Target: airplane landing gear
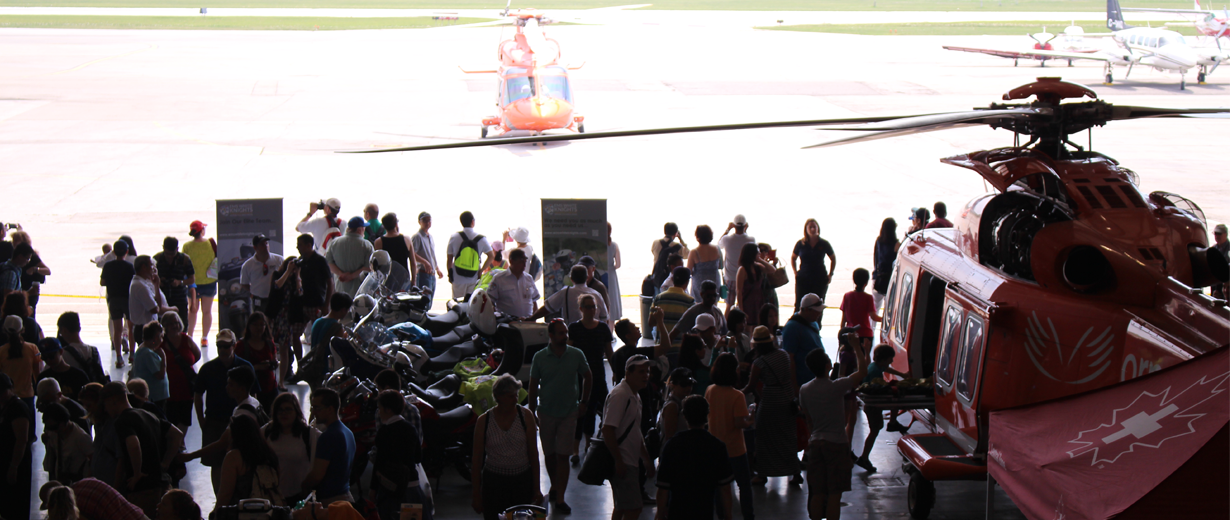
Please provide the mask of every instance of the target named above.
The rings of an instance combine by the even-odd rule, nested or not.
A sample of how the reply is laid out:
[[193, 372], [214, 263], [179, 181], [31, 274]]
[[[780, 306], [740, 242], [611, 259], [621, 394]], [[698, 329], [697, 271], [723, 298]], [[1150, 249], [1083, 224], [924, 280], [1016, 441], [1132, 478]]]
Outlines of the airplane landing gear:
[[911, 517], [917, 520], [926, 520], [935, 504], [936, 494], [936, 490], [934, 484], [921, 475], [919, 471], [915, 470], [910, 473], [910, 480], [908, 485], [907, 498], [908, 509]]
[[1203, 85], [1206, 83], [1206, 79], [1207, 73], [1203, 65], [1198, 72], [1197, 78], [1198, 84]]
[[1104, 83], [1105, 85], [1109, 85], [1113, 84], [1113, 74], [1109, 73], [1107, 73], [1105, 77], [1105, 81]]
[[585, 133], [585, 130], [584, 123], [578, 123], [577, 125], [577, 129], [578, 133]]
[[482, 125], [481, 128], [481, 138], [485, 139], [488, 135], [488, 126], [486, 125]]
[[1184, 75], [1181, 79], [1180, 86], [1180, 90], [1186, 90], [1186, 79]]
[[1073, 60], [1069, 59], [1068, 62], [1068, 66], [1070, 67], [1074, 67]]
[[1018, 64], [1019, 60], [1018, 59], [1014, 59], [1014, 67], [1017, 67], [1019, 63]]

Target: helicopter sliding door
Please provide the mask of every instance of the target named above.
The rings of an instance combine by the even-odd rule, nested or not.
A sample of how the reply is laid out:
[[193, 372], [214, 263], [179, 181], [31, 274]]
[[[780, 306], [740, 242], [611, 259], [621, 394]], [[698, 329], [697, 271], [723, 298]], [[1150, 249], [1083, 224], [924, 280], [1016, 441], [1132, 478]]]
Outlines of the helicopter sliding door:
[[936, 320], [938, 331], [935, 371], [937, 426], [969, 453], [974, 453], [979, 449], [982, 427], [978, 421], [977, 410], [987, 333], [986, 307], [973, 299], [950, 288], [942, 293], [946, 296], [941, 315]]
[[916, 284], [917, 292], [914, 302], [913, 314], [916, 318], [913, 329], [909, 333], [908, 349], [910, 373], [915, 379], [928, 378], [934, 376], [937, 349], [942, 325], [942, 316], [947, 282], [933, 275], [925, 270], [921, 270]]

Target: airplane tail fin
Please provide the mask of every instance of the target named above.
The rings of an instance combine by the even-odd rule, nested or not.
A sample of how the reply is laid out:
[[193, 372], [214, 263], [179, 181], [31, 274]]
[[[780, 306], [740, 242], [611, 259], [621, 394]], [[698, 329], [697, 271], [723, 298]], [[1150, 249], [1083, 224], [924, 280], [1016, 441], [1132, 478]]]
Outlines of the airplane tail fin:
[[1122, 11], [1118, 0], [1107, 0], [1107, 26], [1109, 30], [1116, 31], [1126, 29], [1132, 26], [1126, 24], [1123, 18]]

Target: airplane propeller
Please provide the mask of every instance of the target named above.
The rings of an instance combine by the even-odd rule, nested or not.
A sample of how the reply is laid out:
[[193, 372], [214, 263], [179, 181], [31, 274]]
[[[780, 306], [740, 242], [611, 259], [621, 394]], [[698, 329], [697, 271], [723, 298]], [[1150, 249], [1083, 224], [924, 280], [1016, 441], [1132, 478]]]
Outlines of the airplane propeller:
[[[855, 131], [869, 133], [820, 143], [804, 148], [819, 148], [970, 126], [983, 125], [1010, 130], [1046, 141], [1064, 141], [1069, 135], [1114, 121], [1148, 118], [1230, 118], [1230, 108], [1203, 108], [1183, 109], [1114, 105], [1096, 99], [1096, 95], [1087, 87], [1053, 78], [1040, 78], [1038, 82], [1017, 88], [1003, 96], [1007, 100], [1022, 99], [1037, 95], [1038, 101], [1022, 104], [993, 104], [989, 107], [955, 112], [890, 116], [729, 124], [536, 136], [435, 144], [374, 150], [343, 151], [338, 153], [379, 153], [553, 142], [638, 136], [789, 127], [816, 127], [820, 130]], [[1095, 98], [1092, 102], [1060, 104], [1061, 98], [1076, 98], [1085, 96]]]

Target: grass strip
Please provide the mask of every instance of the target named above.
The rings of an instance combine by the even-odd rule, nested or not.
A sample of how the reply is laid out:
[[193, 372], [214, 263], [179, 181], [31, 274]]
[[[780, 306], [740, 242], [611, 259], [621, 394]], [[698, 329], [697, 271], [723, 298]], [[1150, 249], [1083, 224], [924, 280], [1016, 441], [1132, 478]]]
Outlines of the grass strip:
[[[1105, 12], [1106, 0], [756, 0], [646, 0], [654, 5], [643, 9], [672, 10], [808, 11], [956, 11], [979, 12]], [[468, 9], [483, 9], [502, 10], [506, 4], [501, 0], [0, 0], [0, 6], [45, 7], [140, 7], [329, 8]], [[641, 3], [630, 0], [522, 0], [514, 3], [514, 7], [532, 7], [540, 9], [587, 9]], [[1149, 0], [1148, 7], [1192, 9], [1191, 0]]]
[[416, 29], [441, 27], [489, 21], [481, 18], [463, 18], [456, 20], [437, 20], [430, 17], [382, 18], [301, 17], [223, 17], [207, 15], [203, 16], [105, 16], [83, 15], [0, 15], [0, 28], [54, 28], [77, 29], [166, 30], [357, 30], [384, 29]]
[[[928, 36], [933, 35], [955, 36], [962, 35], [1022, 35], [1042, 32], [1043, 28], [1053, 34], [1060, 34], [1072, 23], [1060, 21], [988, 21], [978, 22], [875, 24], [840, 24], [788, 25], [759, 27], [757, 29], [786, 31], [833, 33], [864, 35]], [[1087, 33], [1109, 33], [1104, 24], [1095, 22], [1082, 22], [1077, 24]], [[1181, 34], [1192, 36], [1197, 34], [1195, 27], [1170, 27]]]

